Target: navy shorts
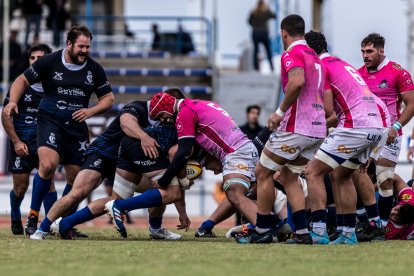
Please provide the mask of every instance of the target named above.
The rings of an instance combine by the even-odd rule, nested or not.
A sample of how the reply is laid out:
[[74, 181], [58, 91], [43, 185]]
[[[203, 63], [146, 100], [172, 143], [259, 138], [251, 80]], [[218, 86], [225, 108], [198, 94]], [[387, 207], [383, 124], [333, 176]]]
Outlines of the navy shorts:
[[59, 155], [61, 159], [61, 164], [64, 165], [68, 164], [73, 165], [82, 166], [85, 152], [89, 143], [89, 132], [86, 123], [77, 123], [67, 124], [53, 119], [43, 114], [39, 113], [37, 122], [38, 124], [38, 132], [37, 141], [38, 147], [47, 147], [56, 151]]
[[14, 145], [10, 141], [10, 157], [8, 163], [8, 171], [13, 174], [20, 174], [29, 173], [34, 169], [38, 167], [38, 163], [37, 146], [36, 140], [32, 140], [34, 141], [24, 141], [28, 147], [29, 153], [29, 155], [27, 156], [22, 157], [18, 156], [14, 149]]
[[117, 165], [117, 168], [125, 170], [132, 173], [141, 174], [155, 171], [160, 170], [167, 169], [169, 165], [168, 152], [159, 152], [159, 157], [155, 159], [145, 156], [145, 155], [141, 147], [141, 141], [127, 136], [122, 139]]
[[107, 179], [113, 182], [115, 174], [117, 161], [109, 158], [103, 157], [100, 155], [96, 153], [92, 153], [85, 156], [84, 159], [83, 166], [82, 164], [81, 170], [90, 169], [88, 170], [93, 170], [98, 172], [102, 175], [102, 179]]

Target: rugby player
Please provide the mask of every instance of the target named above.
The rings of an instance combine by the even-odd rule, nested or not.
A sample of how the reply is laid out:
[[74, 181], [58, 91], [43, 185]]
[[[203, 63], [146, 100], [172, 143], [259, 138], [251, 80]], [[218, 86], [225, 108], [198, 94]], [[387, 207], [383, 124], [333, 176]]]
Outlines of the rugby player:
[[385, 228], [385, 240], [414, 240], [414, 193], [413, 189], [406, 184], [397, 174], [395, 177], [395, 190], [398, 195], [398, 204], [392, 208], [388, 224]]
[[[281, 23], [281, 29], [282, 39], [285, 51], [281, 58], [282, 74], [282, 83], [285, 96], [279, 108], [268, 118], [268, 126], [275, 130], [268, 140], [260, 157], [260, 161], [256, 168], [257, 182], [257, 221], [255, 230], [249, 237], [251, 243], [271, 243], [274, 230], [272, 224], [274, 217], [271, 213], [275, 200], [273, 176], [276, 171], [281, 171], [280, 181], [284, 188], [293, 213], [293, 220], [296, 230], [296, 237], [287, 241], [291, 243], [299, 243], [312, 244], [312, 239], [308, 231], [304, 192], [298, 181], [298, 177], [325, 137], [327, 130], [323, 100], [325, 84], [325, 71], [316, 53], [308, 47], [304, 38], [305, 23], [301, 17], [293, 14], [284, 18]], [[331, 115], [328, 110], [327, 117]]]
[[[363, 60], [365, 65], [358, 69], [359, 72], [373, 94], [379, 97], [386, 105], [390, 114], [391, 118], [392, 127], [389, 132], [387, 143], [383, 148], [376, 164], [377, 181], [379, 186], [379, 195], [378, 206], [381, 220], [385, 226], [390, 215], [393, 202], [393, 181], [395, 173], [395, 167], [397, 163], [400, 152], [402, 140], [402, 127], [410, 121], [414, 114], [414, 85], [410, 73], [395, 62], [391, 61], [386, 57], [384, 52], [385, 40], [382, 36], [376, 33], [371, 33], [361, 41], [361, 49]], [[399, 112], [403, 101], [406, 107], [402, 113]]]
[[[37, 144], [36, 140], [37, 136], [37, 112], [39, 104], [43, 96], [43, 88], [41, 83], [35, 83], [25, 90], [21, 98], [17, 104], [20, 113], [10, 117], [2, 113], [2, 122], [5, 130], [10, 139], [10, 158], [8, 164], [8, 171], [12, 174], [13, 182], [13, 188], [10, 193], [11, 219], [11, 229], [13, 234], [18, 235], [22, 235], [24, 230], [22, 225], [20, 207], [29, 185], [30, 174], [34, 168], [38, 167]], [[39, 58], [52, 52], [51, 48], [47, 45], [43, 44], [32, 47], [28, 50], [29, 64], [31, 65]], [[53, 184], [43, 202], [46, 214], [57, 199], [57, 194]], [[10, 95], [8, 93], [2, 106], [6, 106], [9, 102]]]
[[[356, 190], [352, 178], [355, 171], [360, 169], [361, 164], [366, 164], [373, 149], [379, 145], [382, 136], [386, 135], [382, 116], [374, 96], [358, 72], [346, 62], [337, 57], [331, 56], [327, 51], [327, 44], [323, 34], [311, 32], [307, 34], [326, 71], [326, 83], [330, 85], [330, 89], [325, 91], [325, 99], [333, 99], [336, 114], [339, 121], [337, 126], [328, 136], [304, 172], [308, 183], [308, 189], [312, 215], [313, 229], [311, 233], [313, 242], [319, 244], [326, 244], [330, 243], [326, 228], [327, 217], [326, 208], [326, 192], [324, 182], [325, 175], [331, 173], [336, 208], [342, 216], [342, 231], [338, 238], [331, 244], [356, 244], [357, 240], [355, 232], [356, 220], [356, 207], [357, 199]], [[373, 185], [368, 176], [364, 174], [356, 181], [364, 186]]]
[[[92, 35], [85, 26], [73, 26], [67, 34], [66, 48], [40, 58], [13, 82], [10, 93], [10, 101], [3, 111], [7, 117], [19, 112], [17, 104], [25, 90], [31, 85], [40, 81], [44, 89], [44, 95], [39, 105], [38, 114], [38, 135], [37, 139], [39, 160], [39, 169], [33, 180], [33, 190], [29, 216], [26, 227], [26, 233], [33, 234], [37, 229], [37, 224], [41, 202], [49, 191], [55, 171], [60, 163], [64, 165], [67, 179], [64, 195], [69, 192], [82, 163], [84, 153], [89, 142], [88, 128], [85, 120], [96, 114], [106, 111], [111, 107], [114, 99], [111, 87], [108, 81], [104, 70], [99, 64], [89, 57]], [[94, 92], [99, 100], [96, 105], [89, 107], [89, 99]]]
[[[65, 196], [58, 200], [49, 213], [42, 222], [38, 231], [30, 238], [35, 239], [44, 239], [46, 235], [50, 230], [51, 223], [60, 217], [67, 215], [70, 210], [76, 206], [90, 194], [95, 189], [99, 186], [102, 181], [106, 178], [114, 181], [116, 166], [120, 144], [123, 137], [128, 136], [135, 138], [140, 139], [142, 148], [144, 152], [144, 156], [155, 158], [158, 156], [157, 145], [157, 141], [145, 132], [143, 129], [150, 126], [158, 126], [159, 122], [151, 120], [148, 115], [149, 101], [134, 101], [124, 106], [106, 129], [103, 134], [96, 138], [88, 148], [85, 153], [85, 158], [82, 167], [75, 180], [72, 190]], [[181, 98], [185, 97], [181, 91], [174, 88], [165, 92]], [[81, 214], [90, 215], [88, 208], [84, 208]], [[153, 214], [153, 217], [160, 217]], [[152, 212], [158, 212], [156, 209]], [[73, 236], [73, 230], [70, 235]], [[90, 216], [85, 216], [91, 219]]]
[[[173, 186], [168, 186], [176, 174], [184, 168], [192, 152], [195, 142], [207, 152], [223, 162], [223, 189], [232, 205], [245, 216], [248, 221], [255, 221], [254, 210], [255, 204], [245, 196], [250, 186], [250, 182], [255, 180], [254, 169], [257, 159], [257, 150], [250, 140], [240, 130], [227, 112], [213, 102], [189, 99], [177, 100], [166, 93], [159, 93], [153, 96], [150, 106], [150, 116], [163, 122], [172, 122], [176, 114], [176, 125], [178, 136], [178, 150], [168, 168], [161, 178], [154, 181], [154, 186], [158, 188], [148, 191], [142, 195], [125, 200], [110, 201], [106, 205], [106, 209], [114, 221], [117, 229], [122, 232], [125, 228], [122, 221], [119, 217], [126, 211], [171, 203], [168, 196]], [[181, 186], [188, 186], [183, 180], [179, 179]], [[147, 203], [153, 203], [148, 207]]]

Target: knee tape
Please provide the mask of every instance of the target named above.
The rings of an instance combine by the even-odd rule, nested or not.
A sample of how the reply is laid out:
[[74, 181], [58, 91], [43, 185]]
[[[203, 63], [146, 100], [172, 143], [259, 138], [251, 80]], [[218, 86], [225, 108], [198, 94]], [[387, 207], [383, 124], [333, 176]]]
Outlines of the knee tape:
[[125, 179], [119, 175], [117, 174], [115, 174], [114, 184], [113, 189], [114, 192], [119, 195], [122, 199], [126, 199], [131, 197], [133, 196], [136, 189], [136, 187], [135, 183], [132, 182]]
[[283, 165], [278, 164], [275, 162], [273, 160], [263, 153], [260, 156], [260, 164], [264, 167], [268, 169], [274, 171], [276, 171], [281, 170], [279, 169], [283, 167]]
[[297, 166], [299, 165], [286, 164], [286, 166], [292, 173], [301, 174], [305, 167], [305, 165]]
[[388, 179], [394, 179], [394, 172], [395, 168], [394, 167], [376, 166], [376, 171], [377, 181], [379, 185], [380, 185]]
[[299, 177], [298, 176], [298, 180], [302, 188], [302, 190], [304, 194], [305, 199], [307, 196], [308, 198], [308, 191], [307, 182], [305, 178]]
[[248, 189], [250, 188], [250, 183], [247, 181], [243, 179], [239, 178], [231, 178], [224, 182], [223, 186], [223, 190], [226, 191], [230, 186], [235, 185], [241, 185]]

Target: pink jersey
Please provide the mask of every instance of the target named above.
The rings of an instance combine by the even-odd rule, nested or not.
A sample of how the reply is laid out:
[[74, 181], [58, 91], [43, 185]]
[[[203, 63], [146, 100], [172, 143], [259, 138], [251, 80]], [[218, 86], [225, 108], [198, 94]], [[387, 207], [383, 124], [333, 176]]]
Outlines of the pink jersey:
[[286, 112], [278, 130], [281, 131], [296, 133], [311, 137], [324, 138], [327, 132], [325, 114], [323, 104], [323, 94], [325, 86], [325, 70], [321, 64], [321, 62], [314, 50], [308, 47], [305, 40], [300, 40], [291, 44], [281, 58], [281, 75], [283, 90], [286, 91], [286, 86], [288, 82], [288, 72], [293, 68], [298, 67], [303, 68], [305, 77], [305, 83], [299, 97]]
[[176, 124], [178, 139], [186, 137], [194, 137], [197, 143], [210, 154], [221, 160], [228, 154], [233, 152], [243, 145], [250, 141], [244, 133], [239, 128], [227, 112], [220, 107], [217, 103], [207, 101], [188, 99], [184, 99], [180, 104], [180, 110], [177, 115]]
[[[399, 118], [402, 99], [401, 98], [401, 94], [414, 89], [414, 85], [409, 72], [396, 63], [389, 60], [386, 57], [383, 62], [378, 67], [376, 72], [368, 72], [366, 66], [363, 66], [358, 70], [361, 75], [367, 84], [372, 93], [379, 97], [386, 105], [391, 117], [391, 123], [394, 123]], [[401, 135], [402, 131], [400, 130], [399, 134]]]
[[383, 127], [390, 127], [391, 125], [391, 118], [386, 105], [385, 104], [382, 100], [373, 94], [373, 96], [377, 105], [378, 108], [381, 115], [382, 120], [383, 124]]
[[320, 56], [322, 62], [326, 70], [326, 82], [330, 84], [330, 88], [333, 94], [335, 111], [338, 118], [338, 127], [351, 128], [383, 128], [383, 120], [374, 97], [375, 97], [370, 91], [366, 84], [354, 67], [337, 57], [331, 56], [327, 53]]
[[[410, 239], [410, 240], [414, 239], [414, 224], [402, 225], [398, 225], [394, 223], [394, 222], [390, 220], [385, 228], [385, 240], [406, 240]], [[411, 188], [407, 187], [407, 188], [401, 190], [398, 196], [400, 201], [398, 205], [406, 204], [410, 204], [414, 206], [414, 192]]]

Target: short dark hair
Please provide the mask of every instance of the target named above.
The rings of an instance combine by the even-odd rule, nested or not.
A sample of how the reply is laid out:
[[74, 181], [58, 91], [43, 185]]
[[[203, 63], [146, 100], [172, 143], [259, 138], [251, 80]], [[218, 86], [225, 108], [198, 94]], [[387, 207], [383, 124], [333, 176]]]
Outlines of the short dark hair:
[[327, 42], [325, 36], [320, 32], [315, 32], [311, 30], [305, 34], [305, 39], [309, 47], [313, 49], [318, 55], [324, 52], [328, 52]]
[[414, 223], [414, 206], [411, 205], [407, 203], [408, 204], [403, 204], [399, 209], [398, 215], [399, 219], [398, 224], [402, 224], [402, 225], [406, 224], [410, 224]]
[[305, 24], [304, 20], [301, 16], [294, 14], [293, 14], [286, 16], [281, 22], [281, 26], [280, 24], [281, 29], [286, 31], [289, 35], [293, 36], [304, 35], [305, 31]]
[[177, 99], [184, 99], [186, 98], [184, 93], [183, 92], [180, 88], [175, 87], [173, 88], [169, 88], [164, 91], [162, 91], [176, 98]]
[[89, 37], [92, 42], [93, 37], [92, 34], [87, 27], [83, 25], [81, 26], [74, 25], [76, 26], [72, 26], [72, 27], [67, 34], [67, 38], [66, 42], [70, 41], [73, 45], [75, 43], [77, 38], [81, 35], [83, 35]]
[[384, 48], [385, 44], [385, 38], [379, 34], [377, 33], [371, 33], [363, 39], [361, 43], [361, 47], [364, 47], [368, 45], [374, 45], [372, 46], [378, 49], [383, 48]]
[[29, 57], [30, 57], [33, 52], [40, 51], [44, 52], [44, 54], [50, 54], [52, 53], [52, 49], [47, 45], [45, 44], [38, 44], [38, 45], [30, 47], [27, 52]]
[[247, 114], [250, 113], [251, 110], [253, 109], [257, 109], [260, 114], [261, 110], [261, 107], [258, 105], [250, 105], [246, 108], [246, 112]]

